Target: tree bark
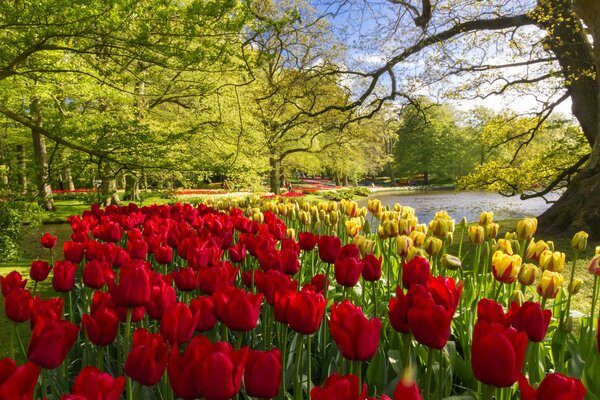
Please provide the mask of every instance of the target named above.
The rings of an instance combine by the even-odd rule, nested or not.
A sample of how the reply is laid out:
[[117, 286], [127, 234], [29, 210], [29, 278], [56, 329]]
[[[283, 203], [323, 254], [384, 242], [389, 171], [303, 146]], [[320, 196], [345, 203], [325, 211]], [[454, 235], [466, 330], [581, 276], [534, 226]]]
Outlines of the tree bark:
[[[595, 238], [600, 238], [600, 139], [600, 113], [597, 108], [600, 103], [600, 80], [596, 78], [600, 70], [600, 3], [595, 0], [574, 0], [574, 9], [578, 16], [585, 22], [593, 36], [594, 47], [584, 38], [580, 38], [580, 43], [570, 44], [571, 52], [564, 56], [560, 48], [553, 50], [560, 60], [573, 57], [574, 49], [582, 47], [582, 43], [587, 45], [588, 55], [580, 54], [581, 59], [591, 61], [591, 67], [595, 73], [594, 78], [584, 77], [588, 85], [585, 92], [569, 89], [573, 102], [573, 111], [580, 123], [589, 142], [592, 147], [592, 151], [586, 165], [569, 183], [566, 190], [556, 203], [539, 217], [540, 229], [548, 231], [574, 232], [582, 229]], [[587, 102], [586, 107], [592, 107], [584, 116], [576, 113], [578, 106]], [[568, 7], [566, 0], [553, 0], [562, 7]], [[570, 43], [563, 43], [561, 47], [568, 47]], [[565, 39], [558, 37], [559, 41]]]
[[270, 188], [271, 192], [278, 195], [281, 189], [280, 182], [280, 160], [276, 158], [270, 158]]
[[107, 206], [115, 204], [116, 205], [120, 205], [120, 200], [117, 191], [117, 185], [116, 178], [112, 172], [110, 165], [107, 163], [105, 163], [102, 172], [102, 183], [99, 189], [102, 203], [102, 205]]
[[[36, 175], [39, 197], [38, 202], [43, 209], [47, 211], [55, 210], [55, 208], [52, 196], [52, 189], [50, 183], [50, 179], [48, 159], [47, 150], [45, 142], [45, 137], [36, 129], [32, 129], [31, 132], [33, 145]], [[42, 122], [41, 113], [39, 107], [39, 99], [34, 94], [31, 104], [31, 110], [36, 126], [41, 128]]]
[[10, 169], [9, 166], [8, 158], [6, 155], [4, 144], [4, 138], [0, 134], [0, 188], [4, 189], [8, 189], [9, 185], [9, 178], [8, 174]]
[[64, 169], [64, 174], [67, 185], [67, 189], [71, 191], [75, 190], [75, 187], [72, 175], [71, 167], [68, 164]]
[[133, 201], [140, 201], [139, 185], [139, 181], [136, 176], [130, 174], [126, 174], [125, 179], [126, 183], [125, 188], [124, 200]]

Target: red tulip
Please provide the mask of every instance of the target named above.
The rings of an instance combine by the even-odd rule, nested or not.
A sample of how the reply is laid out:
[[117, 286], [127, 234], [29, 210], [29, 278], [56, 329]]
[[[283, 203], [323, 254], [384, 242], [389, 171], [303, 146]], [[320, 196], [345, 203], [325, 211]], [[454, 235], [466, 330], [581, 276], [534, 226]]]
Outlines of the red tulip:
[[219, 289], [213, 296], [214, 302], [214, 312], [217, 319], [224, 323], [230, 329], [236, 331], [250, 331], [256, 327], [257, 322], [260, 312], [263, 296], [262, 292], [252, 296], [252, 293], [233, 287], [228, 287]]
[[83, 258], [85, 249], [85, 245], [83, 243], [68, 241], [63, 243], [63, 248], [64, 256], [65, 260], [69, 261], [77, 265]]
[[211, 343], [208, 339], [202, 336], [197, 336], [190, 342], [182, 358], [176, 346], [172, 352], [169, 362], [168, 374], [171, 385], [177, 396], [187, 400], [201, 397], [207, 400], [224, 400], [232, 398], [240, 389], [243, 371], [248, 349], [245, 347], [235, 352], [231, 344], [224, 342]]
[[28, 360], [42, 368], [51, 369], [57, 368], [65, 359], [77, 339], [79, 329], [76, 325], [64, 320], [59, 321], [50, 319], [40, 318], [35, 322], [35, 327], [32, 331], [27, 354]]
[[285, 324], [288, 324], [287, 315], [291, 296], [296, 292], [296, 288], [284, 288], [284, 289], [276, 291], [274, 297], [273, 312], [274, 310], [274, 319], [278, 322]]
[[319, 238], [319, 237], [311, 232], [300, 232], [299, 235], [299, 245], [302, 250], [307, 251], [312, 251], [316, 245]]
[[350, 243], [351, 244], [344, 245], [341, 249], [338, 258], [343, 259], [348, 257], [352, 257], [358, 261], [360, 258], [360, 250], [356, 244]]
[[49, 274], [52, 269], [52, 266], [48, 264], [48, 262], [41, 260], [36, 260], [31, 263], [30, 272], [30, 278], [36, 281], [41, 282], [46, 280]]
[[477, 307], [477, 313], [478, 321], [483, 321], [489, 323], [498, 323], [502, 325], [507, 329], [510, 325], [510, 321], [505, 314], [504, 310], [501, 304], [489, 299], [485, 298], [479, 301]]
[[300, 264], [298, 258], [298, 254], [294, 250], [288, 249], [284, 249], [279, 252], [278, 256], [280, 261], [282, 272], [288, 275], [294, 275], [299, 272]]
[[508, 313], [507, 318], [515, 329], [520, 332], [525, 332], [527, 335], [529, 340], [533, 342], [540, 342], [545, 338], [552, 315], [552, 310], [542, 310], [542, 309], [539, 303], [527, 301], [521, 307], [517, 302], [513, 302]]
[[413, 285], [411, 287], [415, 286], [415, 295], [411, 309], [408, 312], [408, 323], [412, 334], [418, 342], [429, 347], [437, 349], [442, 349], [445, 345], [449, 337], [452, 319], [458, 303], [462, 290], [462, 284], [457, 288], [453, 279], [438, 277], [429, 281], [429, 285], [427, 290], [420, 285]]
[[559, 373], [551, 373], [544, 378], [537, 389], [533, 389], [525, 377], [520, 373], [518, 378], [521, 396], [521, 400], [584, 400], [586, 393], [586, 389], [580, 380], [575, 378], [567, 377]]
[[192, 337], [200, 315], [198, 314], [194, 315], [186, 303], [176, 302], [170, 305], [165, 311], [162, 318], [160, 328], [160, 332], [167, 342], [171, 344], [176, 343], [180, 344], [188, 342]]
[[335, 262], [339, 255], [341, 251], [341, 243], [340, 239], [336, 236], [321, 236], [318, 241], [318, 246], [319, 256], [323, 262], [331, 264]]
[[114, 342], [117, 334], [119, 323], [119, 319], [115, 311], [108, 307], [101, 307], [93, 312], [91, 315], [86, 314], [82, 316], [82, 327], [91, 343], [98, 346], [106, 346]]
[[275, 300], [275, 292], [287, 288], [295, 290], [297, 285], [297, 282], [293, 280], [287, 275], [277, 270], [269, 270], [265, 272], [258, 270], [251, 270], [243, 273], [242, 276], [245, 286], [249, 288], [252, 286], [252, 274], [254, 274], [254, 284], [258, 291], [264, 294], [268, 304], [273, 305]]
[[230, 260], [234, 263], [239, 263], [243, 261], [246, 257], [247, 254], [246, 247], [243, 243], [238, 243], [228, 249], [229, 256]]
[[169, 345], [164, 342], [161, 334], [152, 334], [141, 328], [134, 331], [132, 348], [127, 357], [125, 365], [125, 374], [141, 384], [147, 386], [155, 386], [161, 378], [166, 368], [169, 355]]
[[484, 321], [479, 321], [475, 326], [473, 335], [471, 364], [475, 377], [483, 383], [499, 387], [507, 387], [511, 386], [515, 383], [522, 368], [524, 358], [527, 345], [527, 335], [512, 328], [505, 328], [501, 325], [497, 323], [488, 323]]
[[0, 399], [30, 400], [33, 399], [35, 388], [41, 368], [30, 362], [26, 363], [17, 367], [15, 361], [9, 358], [0, 360]]
[[176, 293], [173, 287], [165, 283], [161, 278], [153, 281], [150, 288], [150, 298], [148, 302], [146, 302], [144, 306], [146, 311], [151, 319], [158, 320], [162, 319], [164, 312], [170, 304], [176, 302]]
[[359, 380], [357, 376], [350, 374], [344, 376], [340, 376], [336, 373], [333, 373], [324, 383], [322, 387], [315, 387], [310, 391], [310, 400], [364, 400], [367, 396], [367, 385], [363, 384], [360, 388]]
[[173, 251], [172, 247], [168, 246], [160, 246], [158, 247], [157, 247], [154, 253], [157, 263], [164, 265], [168, 264], [172, 262], [173, 252]]
[[286, 316], [287, 322], [294, 331], [304, 334], [311, 334], [316, 332], [320, 325], [325, 311], [326, 301], [322, 295], [308, 290], [302, 290], [297, 292], [289, 292], [289, 302], [287, 307]]
[[371, 254], [365, 256], [362, 260], [363, 265], [362, 276], [365, 281], [378, 281], [381, 277], [381, 272], [382, 258], [381, 256], [378, 258]]
[[187, 292], [188, 291], [192, 291], [198, 288], [199, 285], [198, 276], [195, 270], [190, 267], [185, 268], [181, 268], [177, 271], [173, 271], [173, 278], [176, 286], [178, 290]]
[[62, 317], [62, 311], [64, 303], [61, 298], [51, 298], [47, 300], [41, 300], [40, 296], [38, 295], [30, 301], [30, 308], [32, 314], [30, 320], [32, 330], [35, 328], [36, 322], [41, 319], [45, 319], [60, 320]]
[[326, 278], [324, 274], [317, 274], [311, 278], [311, 280], [310, 284], [314, 287], [314, 292], [323, 294], [330, 284], [330, 279]]
[[74, 287], [75, 283], [75, 275], [78, 265], [68, 261], [56, 261], [55, 263], [53, 275], [52, 285], [55, 291], [60, 292], [67, 292], [71, 291]]
[[415, 381], [409, 377], [404, 376], [398, 383], [394, 392], [393, 400], [423, 400], [419, 389]]
[[32, 298], [29, 291], [19, 287], [11, 291], [9, 295], [5, 298], [4, 305], [5, 313], [8, 319], [16, 323], [25, 321], [29, 319], [31, 314], [30, 303]]
[[95, 260], [93, 260], [86, 263], [83, 270], [82, 279], [85, 286], [91, 288], [95, 289], [99, 289], [104, 286], [106, 281], [106, 277], [114, 280], [114, 272], [111, 267], [107, 262]]
[[17, 271], [12, 271], [5, 277], [0, 274], [0, 286], [2, 294], [5, 298], [13, 290], [20, 287], [24, 289], [28, 280], [23, 280], [21, 274]]
[[150, 299], [150, 281], [144, 263], [138, 262], [131, 262], [119, 270], [119, 281], [116, 285], [113, 280], [108, 282], [109, 291], [113, 302], [118, 306], [125, 307], [137, 307], [144, 306]]
[[93, 400], [119, 400], [123, 391], [125, 383], [125, 379], [121, 376], [116, 378], [107, 373], [102, 372], [96, 368], [91, 366], [87, 366], [82, 369], [75, 380], [73, 385], [73, 389], [70, 395], [79, 396], [84, 399]]
[[54, 236], [47, 232], [45, 233], [44, 233], [40, 239], [40, 244], [44, 247], [50, 249], [52, 249], [56, 244], [57, 240], [57, 236]]
[[[396, 289], [396, 298], [390, 298], [389, 309], [388, 313], [391, 326], [398, 332], [407, 333], [411, 330], [408, 323], [408, 314], [409, 310], [412, 306], [412, 302], [409, 301], [409, 297], [405, 295], [401, 287], [399, 285]], [[413, 292], [421, 287], [419, 286], [414, 286]], [[409, 294], [412, 292], [409, 289]]]
[[244, 385], [246, 393], [252, 397], [267, 399], [275, 398], [279, 392], [280, 382], [281, 384], [282, 369], [280, 352], [277, 348], [269, 351], [261, 351], [249, 350], [244, 370]]
[[195, 318], [198, 318], [195, 330], [202, 332], [211, 330], [216, 324], [217, 320], [214, 314], [214, 303], [212, 297], [197, 297], [192, 299], [190, 303], [190, 308]]
[[406, 263], [403, 263], [402, 267], [403, 271], [402, 276], [402, 283], [404, 288], [407, 289], [413, 284], [418, 284], [424, 286], [426, 286], [429, 279], [431, 275], [430, 270], [430, 264], [424, 257], [416, 256]]
[[359, 261], [353, 257], [348, 257], [344, 258], [338, 258], [335, 262], [334, 266], [335, 276], [337, 283], [345, 287], [352, 287], [357, 284], [361, 274], [363, 267], [363, 263]]
[[343, 357], [349, 360], [356, 360], [365, 361], [370, 359], [376, 353], [379, 342], [381, 326], [381, 321], [376, 317], [369, 320], [365, 317], [360, 307], [353, 305], [349, 300], [345, 300], [341, 303], [337, 303], [332, 306], [329, 324], [331, 335]]
[[199, 290], [204, 294], [211, 295], [216, 292], [219, 287], [224, 286], [232, 286], [240, 269], [235, 269], [229, 262], [225, 262], [221, 264], [213, 267], [201, 267], [198, 271]]

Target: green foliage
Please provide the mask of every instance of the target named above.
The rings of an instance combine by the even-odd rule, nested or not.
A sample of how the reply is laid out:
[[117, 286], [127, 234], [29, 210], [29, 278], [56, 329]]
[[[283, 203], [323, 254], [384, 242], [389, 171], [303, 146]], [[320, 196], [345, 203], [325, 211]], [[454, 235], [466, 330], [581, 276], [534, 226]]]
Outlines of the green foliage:
[[412, 106], [404, 110], [400, 127], [398, 131], [398, 140], [394, 148], [395, 162], [395, 169], [399, 176], [409, 178], [428, 172], [431, 180], [439, 182], [450, 182], [457, 178], [470, 172], [479, 159], [481, 150], [476, 134], [472, 130], [460, 125], [456, 117], [457, 111], [448, 106], [430, 105], [428, 101], [422, 101], [420, 110]]
[[5, 261], [18, 259], [20, 254], [23, 225], [27, 225], [31, 228], [37, 226], [41, 223], [42, 210], [35, 202], [13, 201], [0, 201], [0, 261]]

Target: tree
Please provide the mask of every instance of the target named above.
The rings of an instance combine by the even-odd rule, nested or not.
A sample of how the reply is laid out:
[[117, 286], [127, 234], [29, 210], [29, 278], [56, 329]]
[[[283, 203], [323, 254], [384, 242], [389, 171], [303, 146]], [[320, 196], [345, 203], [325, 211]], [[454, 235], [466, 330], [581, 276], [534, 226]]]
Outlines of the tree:
[[[364, 16], [358, 22], [364, 29], [356, 30], [356, 25], [350, 27], [355, 32], [367, 32], [367, 36], [352, 40], [360, 45], [356, 50], [358, 56], [367, 56], [382, 66], [361, 69], [355, 65], [335, 71], [349, 79], [360, 81], [362, 86], [350, 106], [376, 105], [389, 100], [411, 98], [416, 92], [448, 85], [455, 89], [449, 92], [437, 91], [441, 95], [466, 98], [480, 98], [495, 95], [505, 96], [514, 89], [521, 95], [533, 94], [540, 104], [534, 129], [514, 133], [509, 140], [518, 143], [517, 152], [527, 146], [560, 103], [570, 98], [574, 114], [590, 147], [589, 152], [558, 173], [545, 189], [532, 195], [542, 195], [568, 181], [567, 188], [561, 197], [547, 212], [540, 216], [540, 226], [549, 229], [571, 230], [582, 229], [600, 237], [600, 139], [600, 81], [600, 2], [593, 0], [533, 0], [505, 1], [487, 0], [472, 2], [441, 0], [433, 8], [431, 1], [394, 1], [367, 8], [361, 1], [347, 2], [337, 8], [333, 2], [322, 0], [319, 5], [337, 18], [360, 11]], [[379, 44], [382, 50], [372, 54]], [[370, 47], [365, 49], [364, 43], [369, 43]], [[525, 193], [522, 198], [533, 196]], [[378, 24], [382, 20], [388, 24]]]

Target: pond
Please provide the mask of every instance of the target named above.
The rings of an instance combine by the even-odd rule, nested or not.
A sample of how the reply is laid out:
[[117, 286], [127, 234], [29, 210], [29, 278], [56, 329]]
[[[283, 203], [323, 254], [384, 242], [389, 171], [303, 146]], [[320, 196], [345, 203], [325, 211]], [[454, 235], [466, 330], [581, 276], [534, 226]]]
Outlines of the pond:
[[[415, 208], [415, 212], [420, 223], [427, 223], [432, 220], [437, 211], [445, 210], [458, 222], [465, 216], [469, 222], [478, 221], [481, 211], [493, 211], [495, 220], [517, 219], [538, 216], [552, 205], [541, 198], [536, 198], [523, 201], [518, 196], [512, 197], [506, 197], [497, 193], [479, 192], [433, 191], [423, 191], [421, 192], [397, 193], [374, 193], [369, 197], [380, 199], [383, 205], [389, 205], [392, 209], [395, 203]], [[547, 196], [548, 200], [556, 200], [561, 194], [553, 193]], [[361, 201], [361, 206], [367, 204], [366, 199]]]

